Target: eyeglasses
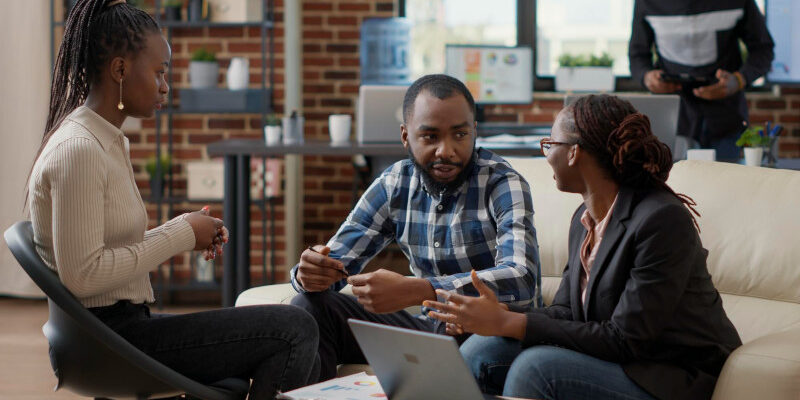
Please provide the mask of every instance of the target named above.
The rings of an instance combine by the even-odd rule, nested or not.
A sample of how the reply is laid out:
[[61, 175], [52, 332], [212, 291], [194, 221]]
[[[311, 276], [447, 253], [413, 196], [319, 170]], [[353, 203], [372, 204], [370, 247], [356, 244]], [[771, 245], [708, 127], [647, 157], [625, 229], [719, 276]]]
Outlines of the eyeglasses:
[[551, 147], [554, 145], [572, 145], [576, 143], [571, 143], [555, 141], [550, 138], [544, 138], [540, 140], [540, 145], [542, 152], [544, 156], [547, 156]]

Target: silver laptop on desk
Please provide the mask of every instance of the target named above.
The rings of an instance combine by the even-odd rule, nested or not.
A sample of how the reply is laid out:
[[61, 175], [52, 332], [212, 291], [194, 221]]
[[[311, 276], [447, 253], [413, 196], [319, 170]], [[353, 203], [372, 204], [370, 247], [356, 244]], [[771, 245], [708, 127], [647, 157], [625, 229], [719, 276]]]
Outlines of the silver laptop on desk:
[[[624, 94], [615, 96], [628, 101], [641, 113], [647, 115], [650, 120], [652, 130], [655, 136], [670, 148], [674, 159], [680, 157], [680, 154], [676, 154], [676, 143], [679, 107], [681, 98], [677, 95]], [[571, 104], [578, 98], [583, 96], [574, 95], [570, 95], [565, 98], [565, 105]]]
[[349, 318], [348, 323], [369, 364], [377, 376], [382, 388], [390, 400], [444, 399], [473, 400], [498, 399], [497, 397], [481, 393], [475, 380], [461, 355], [456, 340], [449, 336], [417, 331], [357, 320]]
[[357, 110], [357, 139], [359, 143], [395, 143], [400, 145], [400, 126], [402, 122], [402, 104], [408, 86], [370, 85], [362, 85], [359, 89], [359, 96]]

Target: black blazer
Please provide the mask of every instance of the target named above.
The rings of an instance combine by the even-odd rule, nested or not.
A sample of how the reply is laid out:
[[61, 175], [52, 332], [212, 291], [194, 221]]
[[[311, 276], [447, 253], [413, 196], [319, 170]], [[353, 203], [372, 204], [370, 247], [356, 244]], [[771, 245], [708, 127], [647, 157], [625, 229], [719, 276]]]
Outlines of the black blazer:
[[716, 380], [727, 357], [742, 342], [723, 309], [721, 297], [714, 286], [706, 266], [707, 251], [703, 247], [688, 210], [675, 196], [660, 188], [644, 192], [621, 186], [612, 215], [597, 253], [587, 286], [586, 303], [581, 307], [579, 279], [581, 271], [580, 248], [586, 232], [579, 219], [587, 206], [581, 205], [572, 218], [569, 236], [569, 259], [552, 306], [528, 311], [526, 335], [522, 346], [550, 344], [572, 349], [605, 360], [621, 364], [627, 376], [658, 399], [698, 399], [711, 397]]

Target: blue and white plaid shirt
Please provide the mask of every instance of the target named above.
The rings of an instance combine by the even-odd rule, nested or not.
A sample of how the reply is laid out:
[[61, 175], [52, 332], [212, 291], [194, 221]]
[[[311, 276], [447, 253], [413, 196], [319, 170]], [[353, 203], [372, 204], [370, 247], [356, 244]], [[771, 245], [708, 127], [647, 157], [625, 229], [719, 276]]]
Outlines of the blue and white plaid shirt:
[[[366, 264], [392, 241], [396, 241], [410, 262], [410, 269], [414, 276], [429, 280], [434, 289], [443, 289], [473, 296], [477, 295], [469, 274], [472, 269], [477, 269], [479, 278], [497, 293], [499, 301], [520, 306], [542, 306], [539, 256], [533, 221], [533, 206], [528, 183], [502, 158], [481, 147], [476, 153], [473, 173], [460, 188], [442, 197], [427, 191], [419, 172], [409, 158], [393, 164], [368, 188], [346, 220], [328, 243], [331, 258], [340, 260], [351, 276], [361, 272]], [[296, 265], [291, 274], [293, 287], [300, 292], [305, 291], [296, 280]], [[332, 286], [332, 290], [341, 290], [347, 282], [343, 279]]]

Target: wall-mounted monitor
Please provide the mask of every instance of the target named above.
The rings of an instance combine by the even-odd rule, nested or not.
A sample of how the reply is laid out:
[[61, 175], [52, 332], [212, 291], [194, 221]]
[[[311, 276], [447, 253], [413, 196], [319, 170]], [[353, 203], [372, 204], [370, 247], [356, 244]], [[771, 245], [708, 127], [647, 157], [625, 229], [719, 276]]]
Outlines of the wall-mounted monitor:
[[479, 46], [461, 45], [446, 45], [445, 56], [445, 73], [464, 82], [478, 104], [523, 104], [532, 102], [533, 85], [532, 52], [530, 47]]
[[800, 83], [800, 0], [769, 0], [766, 4], [766, 17], [767, 27], [775, 43], [774, 52], [775, 56], [770, 71], [767, 75], [767, 80], [774, 83]]

